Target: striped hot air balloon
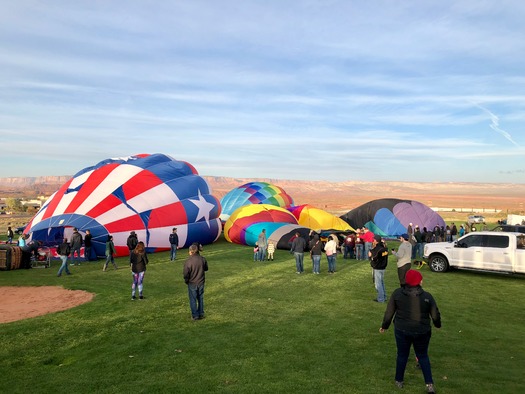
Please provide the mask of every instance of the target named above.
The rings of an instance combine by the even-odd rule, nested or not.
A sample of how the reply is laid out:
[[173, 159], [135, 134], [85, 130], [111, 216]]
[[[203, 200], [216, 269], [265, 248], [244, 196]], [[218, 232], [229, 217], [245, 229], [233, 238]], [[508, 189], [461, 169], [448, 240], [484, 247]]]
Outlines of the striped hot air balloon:
[[212, 195], [209, 186], [192, 165], [163, 154], [141, 154], [123, 158], [108, 159], [78, 172], [56, 192], [51, 196], [42, 208], [32, 219], [26, 229], [26, 233], [31, 233], [31, 238], [42, 241], [46, 244], [60, 243], [64, 237], [69, 237], [75, 226], [82, 235], [89, 229], [93, 237], [93, 248], [98, 257], [105, 254], [105, 242], [109, 234], [113, 235], [114, 243], [119, 256], [128, 254], [126, 241], [130, 231], [135, 231], [139, 239], [145, 243], [148, 253], [170, 249], [169, 236], [175, 226], [178, 230], [179, 246], [187, 246], [194, 242], [208, 244], [216, 241], [221, 232], [220, 204], [217, 198]]
[[257, 242], [258, 234], [265, 228], [269, 238], [275, 229], [285, 224], [298, 224], [295, 218], [290, 212], [283, 208], [266, 204], [255, 204], [240, 207], [232, 213], [224, 227], [224, 236], [227, 241], [243, 245], [249, 245], [253, 246]]
[[249, 182], [230, 191], [220, 200], [222, 211], [220, 217], [223, 222], [226, 222], [232, 213], [237, 209], [242, 206], [254, 204], [264, 204], [287, 208], [294, 204], [293, 198], [284, 191], [281, 187], [265, 182]]

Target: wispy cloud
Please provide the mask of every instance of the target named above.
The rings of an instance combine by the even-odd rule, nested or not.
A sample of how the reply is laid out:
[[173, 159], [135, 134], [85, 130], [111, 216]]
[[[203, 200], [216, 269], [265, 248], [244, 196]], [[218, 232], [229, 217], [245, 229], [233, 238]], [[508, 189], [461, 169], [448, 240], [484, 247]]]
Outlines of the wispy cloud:
[[486, 108], [478, 104], [475, 105], [482, 110], [490, 116], [491, 121], [490, 128], [496, 132], [497, 133], [501, 135], [513, 144], [518, 147], [520, 147], [520, 146], [512, 137], [508, 132], [504, 130], [499, 127], [499, 117], [492, 112]]
[[[525, 80], [518, 65], [525, 63], [525, 25], [521, 22], [525, 3], [511, 0], [503, 7], [489, 1], [446, 2], [438, 4], [410, 0], [402, 4], [385, 2], [379, 11], [373, 4], [340, 0], [291, 2], [225, 1], [164, 2], [153, 8], [140, 1], [131, 0], [124, 9], [114, 2], [59, 2], [54, 5], [23, 1], [6, 3], [0, 21], [0, 134], [4, 137], [0, 159], [0, 176], [70, 174], [108, 157], [159, 152], [192, 162], [203, 175], [309, 179], [323, 179], [513, 181], [514, 161], [524, 155], [525, 135], [510, 130], [521, 130], [524, 122]], [[485, 133], [480, 133], [480, 122], [488, 122]]]

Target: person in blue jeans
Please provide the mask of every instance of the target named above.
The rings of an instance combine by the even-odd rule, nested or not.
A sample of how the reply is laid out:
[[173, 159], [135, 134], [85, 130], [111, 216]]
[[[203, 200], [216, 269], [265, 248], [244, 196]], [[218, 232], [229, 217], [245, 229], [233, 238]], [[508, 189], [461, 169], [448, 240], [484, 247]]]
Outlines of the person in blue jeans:
[[320, 274], [320, 265], [322, 253], [323, 245], [319, 238], [319, 235], [315, 233], [312, 236], [311, 240], [309, 244], [310, 253], [312, 260], [312, 274]]
[[389, 327], [394, 317], [395, 335], [397, 350], [395, 381], [396, 385], [401, 388], [404, 384], [404, 375], [407, 362], [409, 358], [411, 345], [413, 347], [424, 377], [427, 393], [435, 393], [428, 351], [431, 335], [431, 320], [436, 328], [441, 328], [441, 316], [436, 302], [431, 294], [421, 288], [422, 276], [418, 270], [409, 270], [406, 275], [406, 285], [395, 290], [388, 303], [379, 332], [384, 333]]
[[306, 242], [299, 232], [295, 232], [295, 238], [293, 239], [290, 252], [294, 254], [295, 259], [296, 263], [296, 274], [300, 274], [304, 272], [304, 252], [306, 248]]
[[174, 261], [176, 259], [177, 249], [179, 248], [178, 243], [179, 245], [179, 240], [177, 232], [177, 228], [173, 228], [171, 233], [169, 237], [170, 247], [171, 245], [170, 254], [170, 261]]
[[381, 236], [376, 234], [372, 243], [372, 249], [368, 252], [368, 256], [370, 260], [370, 264], [373, 269], [373, 275], [374, 283], [377, 293], [377, 297], [373, 300], [380, 303], [386, 302], [386, 291], [384, 281], [384, 273], [388, 263], [388, 250], [386, 246], [382, 240]]
[[328, 267], [328, 273], [333, 275], [336, 271], [337, 252], [338, 246], [338, 240], [336, 234], [331, 234], [329, 237], [329, 241], [325, 244], [324, 249], [327, 257]]
[[58, 271], [57, 276], [59, 277], [61, 276], [64, 269], [67, 275], [71, 275], [68, 265], [68, 259], [71, 250], [67, 238], [64, 238], [62, 243], [58, 246], [57, 250], [57, 254], [59, 255], [62, 262], [62, 264]]
[[188, 292], [191, 314], [193, 320], [197, 320], [204, 319], [204, 299], [205, 277], [205, 272], [208, 271], [208, 266], [207, 261], [204, 257], [200, 255], [198, 245], [192, 244], [189, 248], [189, 257], [185, 262], [183, 269], [183, 277], [188, 288]]
[[265, 261], [266, 259], [266, 252], [268, 241], [266, 235], [266, 229], [262, 229], [262, 230], [258, 237], [257, 244], [259, 249], [258, 254], [258, 261]]

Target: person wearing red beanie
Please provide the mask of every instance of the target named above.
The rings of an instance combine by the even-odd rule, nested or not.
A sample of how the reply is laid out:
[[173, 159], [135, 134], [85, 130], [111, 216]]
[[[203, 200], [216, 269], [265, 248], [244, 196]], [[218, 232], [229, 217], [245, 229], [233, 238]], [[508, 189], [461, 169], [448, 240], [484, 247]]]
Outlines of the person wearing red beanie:
[[379, 332], [383, 333], [387, 330], [394, 318], [395, 335], [397, 351], [395, 382], [398, 387], [403, 387], [405, 369], [410, 353], [410, 348], [413, 347], [424, 377], [427, 391], [429, 393], [435, 393], [428, 350], [431, 334], [431, 320], [436, 328], [441, 328], [441, 316], [436, 302], [431, 294], [423, 290], [421, 286], [423, 278], [420, 272], [416, 270], [409, 270], [405, 277], [405, 286], [395, 290], [389, 300]]

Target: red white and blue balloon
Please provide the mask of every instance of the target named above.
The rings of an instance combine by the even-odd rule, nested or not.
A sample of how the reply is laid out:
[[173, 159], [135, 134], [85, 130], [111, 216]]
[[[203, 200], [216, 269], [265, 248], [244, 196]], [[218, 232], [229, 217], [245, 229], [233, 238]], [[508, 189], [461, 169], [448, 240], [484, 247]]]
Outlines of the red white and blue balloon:
[[135, 231], [139, 240], [144, 242], [148, 252], [162, 251], [170, 248], [169, 239], [173, 227], [177, 228], [179, 246], [184, 247], [196, 242], [207, 244], [214, 242], [219, 237], [222, 227], [219, 217], [221, 210], [219, 200], [212, 195], [208, 184], [190, 163], [176, 160], [165, 154], [140, 154], [123, 158], [113, 158], [102, 161], [91, 167], [84, 168], [76, 174], [48, 199], [40, 211], [35, 215], [26, 228], [32, 239], [40, 240], [47, 244], [58, 243], [76, 227], [83, 236], [86, 230], [90, 230], [93, 237], [93, 248], [98, 256], [105, 255], [105, 245], [108, 235], [112, 235], [118, 256], [128, 254], [126, 242], [131, 231]]

